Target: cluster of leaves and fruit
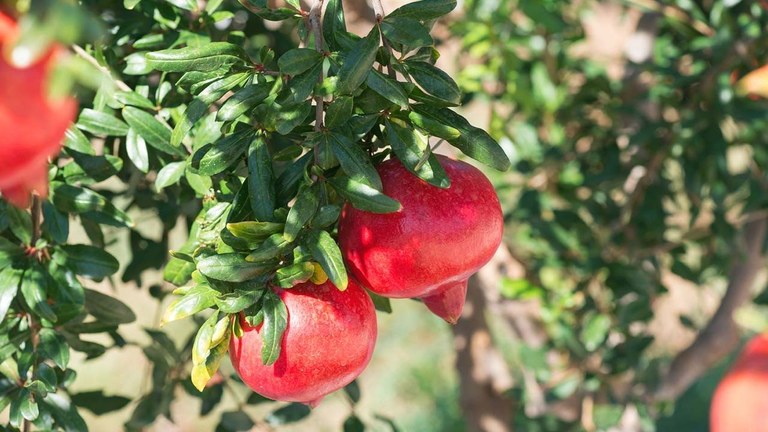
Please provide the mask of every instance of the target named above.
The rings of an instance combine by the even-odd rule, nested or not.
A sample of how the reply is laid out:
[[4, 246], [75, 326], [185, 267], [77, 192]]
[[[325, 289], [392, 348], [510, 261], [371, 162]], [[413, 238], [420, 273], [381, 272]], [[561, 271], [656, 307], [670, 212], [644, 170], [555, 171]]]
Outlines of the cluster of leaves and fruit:
[[[301, 283], [323, 284], [328, 280], [341, 291], [350, 283], [335, 235], [343, 203], [374, 214], [397, 211], [401, 204], [384, 194], [375, 165], [388, 157], [396, 158], [413, 174], [437, 188], [449, 187], [449, 178], [430, 148], [439, 138], [470, 157], [500, 170], [510, 167], [507, 157], [492, 137], [449, 108], [459, 105], [462, 96], [454, 80], [434, 65], [438, 57], [429, 27], [456, 6], [456, 0], [420, 0], [378, 17], [364, 38], [347, 31], [341, 0], [316, 1], [308, 11], [295, 0], [272, 10], [263, 2], [124, 0], [123, 5], [87, 0], [79, 7], [60, 0], [34, 0], [17, 6], [25, 8], [18, 47], [36, 47], [54, 40], [70, 43], [84, 38], [93, 44], [74, 48], [79, 59], [58, 80], [75, 82], [82, 108], [74, 126], [67, 131], [63, 151], [49, 169], [50, 194], [36, 197], [29, 212], [0, 202], [0, 293], [5, 317], [0, 328], [0, 407], [10, 405], [11, 427], [20, 429], [30, 422], [42, 429], [85, 430], [75, 404], [99, 413], [119, 409], [131, 401], [123, 397], [105, 397], [101, 391], [67, 394], [75, 372], [67, 368], [70, 349], [84, 352], [90, 359], [131, 343], [118, 333], [118, 326], [136, 319], [130, 309], [113, 297], [83, 286], [83, 278], [99, 281], [113, 277], [121, 265], [106, 249], [127, 231], [132, 258], [122, 270], [122, 281], [142, 283], [143, 271], [164, 266], [164, 279], [179, 287], [161, 320], [166, 323], [213, 309], [208, 318], [195, 317], [202, 326], [180, 347], [161, 330], [146, 329], [152, 342], [142, 350], [152, 363], [151, 388], [135, 407], [126, 427], [134, 431], [150, 424], [161, 414], [171, 419], [170, 405], [178, 386], [203, 399], [201, 414], [209, 413], [221, 400], [226, 382], [213, 378], [232, 337], [241, 333], [240, 314], [250, 326], [264, 325], [261, 359], [266, 365], [277, 361], [287, 318], [284, 302], [269, 287], [290, 288]], [[220, 430], [242, 430], [254, 424], [240, 409], [222, 414]], [[302, 405], [291, 404], [277, 410], [267, 419], [273, 424], [299, 419], [309, 414]], [[189, 239], [166, 260], [170, 231], [181, 221], [187, 224]], [[70, 223], [78, 222], [91, 244], [69, 244]], [[111, 347], [81, 338], [83, 334], [108, 334]], [[96, 41], [90, 32], [103, 25], [112, 42]], [[161, 302], [170, 293], [160, 285], [151, 285], [150, 293]], [[157, 219], [158, 230], [133, 221], [148, 216]], [[363, 425], [353, 414], [344, 426], [356, 431]], [[266, 30], [262, 20], [281, 21], [278, 30]], [[378, 309], [390, 310], [386, 299], [374, 296]], [[346, 390], [354, 402], [360, 395], [354, 384]], [[240, 405], [263, 402], [256, 394]], [[189, 374], [200, 393], [187, 386]]]
[[[635, 402], [648, 429], [661, 411], [645, 402], [669, 362], [667, 355], [648, 349], [655, 340], [647, 324], [654, 318], [654, 301], [667, 290], [660, 276], [668, 270], [701, 286], [723, 279], [732, 264], [734, 245], [745, 222], [765, 212], [768, 161], [766, 101], [739, 94], [736, 79], [766, 63], [768, 12], [757, 2], [694, 1], [622, 2], [623, 7], [649, 13], [642, 19], [654, 41], [640, 63], [626, 60], [624, 76], [610, 76], [604, 63], [585, 52], [584, 7], [566, 7], [559, 1], [467, 1], [468, 17], [452, 27], [468, 52], [459, 81], [471, 98], [489, 104], [490, 132], [511, 153], [517, 175], [499, 181], [508, 191], [502, 204], [509, 211], [510, 248], [526, 267], [526, 278], [506, 281], [500, 289], [509, 298], [542, 302], [541, 324], [549, 339], [542, 347], [520, 346], [513, 370], [533, 372], [539, 384], [516, 389], [524, 402], [544, 390], [549, 401], [595, 400], [592, 420], [599, 430], [615, 426], [625, 408]], [[580, 429], [581, 417], [567, 424], [541, 417], [541, 427], [559, 431]], [[704, 323], [692, 317], [680, 316], [682, 323], [697, 332]], [[704, 407], [691, 408], [689, 419], [705, 422]], [[552, 353], [561, 354], [554, 363]]]

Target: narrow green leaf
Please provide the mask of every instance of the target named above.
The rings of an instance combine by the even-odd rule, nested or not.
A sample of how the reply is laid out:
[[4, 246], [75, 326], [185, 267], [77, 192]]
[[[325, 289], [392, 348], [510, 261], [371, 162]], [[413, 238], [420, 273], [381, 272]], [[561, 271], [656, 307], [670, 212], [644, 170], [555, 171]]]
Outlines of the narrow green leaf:
[[78, 129], [74, 125], [69, 127], [65, 133], [65, 137], [64, 146], [69, 149], [75, 150], [83, 153], [90, 154], [94, 154], [94, 151], [87, 137]]
[[377, 26], [374, 26], [366, 37], [355, 43], [354, 47], [347, 56], [341, 68], [339, 69], [338, 76], [339, 81], [337, 89], [340, 95], [348, 95], [353, 93], [358, 90], [365, 81], [375, 61], [377, 52], [380, 44], [380, 34]]
[[24, 299], [29, 308], [41, 317], [53, 323], [57, 322], [57, 317], [48, 302], [48, 292], [47, 279], [43, 269], [40, 265], [34, 265], [25, 271], [21, 281], [21, 292]]
[[416, 19], [408, 17], [390, 17], [383, 20], [381, 24], [381, 30], [384, 37], [393, 42], [404, 45], [410, 48], [415, 48], [433, 45], [434, 42], [430, 34], [429, 30]]
[[323, 63], [319, 62], [308, 70], [298, 75], [292, 77], [284, 87], [280, 97], [277, 102], [281, 105], [289, 106], [295, 103], [304, 102], [312, 93], [317, 83], [318, 77], [323, 67]]
[[124, 136], [128, 130], [128, 126], [124, 122], [109, 114], [86, 108], [81, 111], [76, 126], [79, 128], [94, 134], [102, 136]]
[[235, 236], [251, 242], [261, 241], [273, 234], [282, 232], [284, 228], [284, 223], [268, 222], [244, 221], [246, 222], [227, 223], [227, 229]]
[[245, 309], [250, 307], [260, 300], [264, 292], [263, 290], [250, 290], [246, 291], [240, 290], [235, 290], [235, 292], [221, 295], [216, 300], [216, 305], [221, 312], [231, 314], [239, 313]]
[[[450, 185], [450, 180], [434, 154], [430, 151], [426, 143], [416, 134], [414, 130], [399, 125], [393, 121], [385, 120], [386, 130], [386, 137], [393, 151], [397, 157], [409, 171], [425, 181], [435, 186], [442, 188], [448, 188]], [[430, 152], [428, 156], [426, 152]], [[424, 162], [421, 161], [426, 158]]]
[[218, 292], [206, 285], [202, 284], [196, 286], [181, 297], [173, 301], [166, 309], [161, 321], [161, 325], [166, 323], [185, 318], [210, 307], [214, 305]]
[[218, 317], [218, 311], [214, 311], [199, 328], [194, 340], [192, 348], [192, 359], [193, 365], [199, 365], [204, 363], [210, 353], [211, 345], [211, 340]]
[[309, 187], [303, 189], [298, 195], [294, 204], [291, 208], [287, 217], [283, 234], [286, 240], [291, 241], [295, 240], [300, 231], [313, 217], [319, 205], [318, 189]]
[[225, 76], [213, 82], [207, 86], [198, 94], [198, 99], [208, 106], [223, 97], [225, 93], [244, 82], [253, 75], [249, 72], [245, 72]]
[[308, 281], [314, 275], [314, 267], [312, 263], [308, 262], [302, 262], [283, 267], [276, 271], [274, 280], [276, 285], [282, 288], [288, 289], [291, 288], [297, 284]]
[[248, 148], [250, 143], [254, 138], [255, 131], [249, 129], [245, 129], [225, 137], [216, 142], [205, 154], [200, 160], [198, 171], [199, 174], [209, 176], [217, 174], [223, 171], [228, 167], [240, 159]]
[[38, 348], [43, 356], [53, 360], [56, 365], [63, 370], [67, 367], [70, 357], [69, 347], [66, 342], [66, 340], [53, 329], [47, 328], [42, 328], [38, 334], [39, 338], [39, 343]]
[[69, 221], [68, 216], [55, 208], [48, 200], [43, 201], [43, 211], [44, 219], [42, 228], [44, 233], [48, 234], [56, 243], [66, 243], [69, 233]]
[[171, 138], [171, 129], [152, 115], [140, 109], [130, 106], [126, 106], [123, 110], [123, 117], [126, 121], [149, 145], [162, 152], [167, 154], [181, 156], [186, 156], [186, 152], [181, 147], [175, 147], [170, 144]]
[[408, 117], [414, 125], [431, 135], [448, 140], [459, 138], [461, 136], [461, 132], [457, 129], [449, 125], [443, 124], [430, 117], [422, 115], [415, 111], [408, 112]]
[[264, 296], [262, 309], [264, 317], [263, 325], [261, 331], [263, 343], [261, 354], [261, 359], [263, 364], [268, 366], [274, 364], [280, 356], [282, 338], [288, 322], [288, 311], [283, 301], [277, 294], [272, 291], [267, 291]]
[[248, 85], [238, 91], [227, 100], [218, 111], [216, 119], [220, 121], [230, 121], [234, 120], [248, 111], [264, 100], [269, 94], [274, 83], [270, 82], [263, 82], [261, 83]]
[[97, 415], [102, 415], [107, 413], [116, 411], [121, 409], [130, 403], [132, 399], [121, 396], [108, 396], [104, 394], [102, 390], [96, 390], [94, 391], [80, 392], [71, 396], [72, 403], [77, 406], [88, 410]]
[[139, 94], [134, 91], [117, 91], [114, 95], [114, 99], [122, 105], [129, 105], [137, 107], [151, 110], [155, 109], [155, 104], [150, 100], [144, 96]]
[[20, 282], [23, 276], [23, 271], [9, 267], [0, 270], [0, 323], [4, 320], [12, 302], [17, 294]]
[[340, 96], [334, 100], [334, 102], [327, 107], [325, 118], [325, 124], [327, 128], [332, 128], [344, 125], [351, 117], [353, 113], [353, 98], [348, 96]]
[[332, 51], [337, 51], [341, 49], [343, 45], [341, 39], [336, 37], [346, 34], [347, 32], [345, 16], [342, 3], [342, 0], [328, 0], [323, 18], [323, 23], [322, 27], [324, 39]]
[[119, 300], [101, 292], [85, 288], [85, 309], [100, 322], [108, 324], [127, 324], [136, 320], [136, 316], [129, 307]]
[[311, 414], [311, 408], [305, 404], [295, 402], [279, 408], [266, 416], [265, 420], [269, 425], [274, 427], [297, 422], [305, 418]]
[[63, 212], [82, 213], [102, 208], [107, 202], [106, 198], [95, 192], [89, 189], [57, 182], [52, 182], [53, 197], [52, 201], [57, 208]]
[[212, 278], [230, 282], [242, 282], [253, 278], [267, 272], [272, 268], [272, 264], [268, 263], [252, 263], [245, 261], [244, 257], [238, 254], [232, 253], [227, 254], [213, 255], [199, 260], [197, 264], [197, 269], [203, 274]]
[[296, 48], [288, 51], [278, 59], [278, 66], [281, 72], [288, 75], [293, 76], [300, 74], [312, 68], [323, 59], [323, 55], [319, 52], [313, 49], [305, 48]]
[[388, 77], [374, 69], [367, 77], [366, 83], [369, 88], [391, 102], [403, 107], [407, 107], [409, 103], [408, 95], [400, 83], [393, 79]]
[[75, 245], [62, 245], [60, 248], [66, 255], [65, 263], [67, 267], [71, 268], [76, 274], [97, 280], [114, 274], [119, 268], [119, 263], [111, 254], [100, 248], [87, 245], [77, 244]]
[[330, 137], [332, 149], [343, 170], [349, 177], [358, 182], [366, 184], [378, 190], [382, 190], [382, 183], [377, 171], [372, 164], [369, 157], [364, 150], [344, 134], [337, 131], [330, 134]]
[[149, 169], [149, 157], [145, 140], [133, 129], [129, 129], [126, 136], [126, 150], [128, 157], [137, 169], [143, 173], [147, 173]]
[[30, 214], [28, 212], [13, 206], [8, 205], [6, 209], [9, 226], [14, 235], [25, 244], [29, 244], [31, 242], [32, 234], [32, 223]]
[[152, 52], [146, 55], [149, 65], [155, 69], [167, 72], [212, 71], [239, 63], [244, 64], [246, 56], [241, 47], [227, 42], [211, 42], [198, 47], [190, 47]]
[[269, 260], [277, 257], [288, 249], [291, 245], [291, 240], [287, 240], [283, 235], [278, 233], [270, 236], [265, 240], [244, 259], [249, 262], [260, 262]]
[[408, 17], [424, 21], [436, 19], [451, 12], [456, 6], [457, 0], [422, 0], [406, 4], [388, 14], [387, 18], [402, 17]]
[[273, 172], [272, 167], [272, 158], [266, 141], [263, 135], [257, 135], [252, 141], [248, 150], [248, 188], [250, 205], [254, 215], [257, 220], [267, 222], [273, 220], [273, 214], [275, 207], [275, 189]]
[[337, 177], [329, 178], [328, 181], [340, 195], [349, 201], [355, 208], [374, 213], [389, 213], [399, 211], [401, 207], [400, 203], [366, 184], [360, 183], [347, 177]]
[[420, 61], [406, 61], [405, 63], [407, 70], [416, 83], [424, 89], [428, 94], [453, 104], [459, 104], [461, 100], [461, 92], [453, 79], [445, 72], [429, 63]]
[[162, 190], [164, 188], [177, 183], [185, 172], [187, 162], [181, 161], [179, 162], [172, 162], [163, 167], [157, 174], [155, 182], [155, 186], [158, 191]]
[[176, 147], [180, 146], [183, 140], [188, 134], [196, 122], [205, 116], [207, 112], [209, 104], [197, 98], [188, 105], [181, 120], [177, 123], [172, 132], [170, 138], [170, 145]]
[[311, 230], [305, 238], [303, 244], [314, 258], [320, 265], [328, 276], [331, 281], [338, 289], [342, 291], [346, 290], [348, 283], [348, 277], [338, 245], [328, 232], [320, 230]]

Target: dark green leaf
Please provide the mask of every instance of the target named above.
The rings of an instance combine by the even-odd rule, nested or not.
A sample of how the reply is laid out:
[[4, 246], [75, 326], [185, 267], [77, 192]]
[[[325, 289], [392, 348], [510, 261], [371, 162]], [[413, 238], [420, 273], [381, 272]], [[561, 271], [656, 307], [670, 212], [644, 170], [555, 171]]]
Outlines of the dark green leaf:
[[87, 426], [74, 404], [70, 403], [65, 397], [58, 393], [49, 393], [41, 403], [55, 420], [59, 427], [63, 428], [63, 432], [79, 432], [87, 430]]
[[128, 130], [128, 126], [124, 122], [109, 114], [86, 108], [81, 111], [76, 126], [79, 128], [97, 135], [106, 136], [124, 136]]
[[69, 348], [64, 338], [53, 329], [47, 328], [42, 328], [38, 334], [39, 338], [38, 348], [43, 356], [52, 360], [61, 370], [66, 369], [70, 356]]
[[416, 19], [407, 17], [388, 17], [381, 22], [381, 30], [385, 38], [393, 42], [404, 45], [411, 48], [415, 48], [432, 45], [433, 41], [428, 29]]
[[321, 53], [313, 49], [305, 48], [296, 48], [288, 51], [279, 58], [278, 63], [279, 68], [282, 73], [292, 76], [300, 74], [312, 68], [318, 63], [322, 61], [323, 57]]
[[324, 228], [333, 225], [337, 220], [341, 212], [341, 208], [338, 205], [330, 204], [329, 205], [325, 205], [320, 208], [315, 216], [312, 221], [312, 226], [316, 228]]
[[275, 183], [277, 195], [276, 207], [286, 206], [296, 195], [295, 195], [300, 183], [304, 176], [307, 166], [313, 157], [313, 152], [307, 152], [288, 167], [279, 175]]
[[286, 240], [291, 241], [295, 240], [300, 231], [313, 217], [319, 205], [318, 189], [313, 187], [311, 188], [304, 188], [298, 195], [294, 204], [291, 208], [287, 217], [283, 234]]
[[166, 309], [161, 322], [162, 324], [185, 318], [210, 307], [214, 305], [218, 292], [208, 286], [203, 284], [199, 284], [187, 292], [181, 297], [172, 302]]
[[77, 151], [88, 154], [94, 154], [94, 151], [88, 138], [78, 129], [74, 126], [72, 126], [66, 130], [65, 137], [64, 146], [68, 149], [76, 150]]
[[97, 291], [85, 288], [85, 305], [87, 312], [103, 323], [122, 324], [126, 324], [135, 321], [136, 317], [130, 308], [117, 299]]
[[344, 35], [347, 31], [344, 12], [343, 9], [342, 0], [328, 0], [325, 13], [323, 19], [322, 27], [324, 39], [331, 50], [338, 51], [342, 46], [342, 41], [337, 40], [337, 36]]
[[238, 254], [230, 253], [229, 254], [213, 255], [202, 259], [198, 261], [197, 266], [198, 270], [203, 274], [209, 277], [229, 282], [242, 282], [253, 278], [269, 271], [273, 266], [268, 263], [252, 263], [245, 261], [244, 257]]
[[216, 299], [216, 305], [221, 312], [231, 314], [238, 313], [250, 307], [260, 300], [264, 292], [263, 290], [251, 290], [247, 291], [239, 290], [235, 290], [235, 292], [222, 295]]
[[376, 294], [372, 292], [368, 292], [368, 293], [372, 300], [374, 304], [376, 310], [387, 313], [391, 313], [392, 309], [390, 299]]
[[119, 269], [119, 263], [111, 254], [100, 248], [87, 245], [62, 245], [61, 249], [66, 255], [65, 264], [77, 274], [83, 276], [93, 279], [100, 279], [113, 274]]
[[155, 104], [147, 98], [139, 94], [134, 91], [119, 91], [114, 94], [115, 100], [124, 106], [129, 105], [137, 107], [151, 110], [155, 109]]
[[442, 188], [448, 188], [450, 185], [450, 181], [446, 173], [435, 156], [413, 129], [404, 127], [399, 125], [393, 121], [386, 121], [386, 137], [393, 151], [397, 157], [409, 171], [425, 181], [435, 186]]
[[429, 94], [433, 96], [453, 104], [459, 104], [461, 100], [461, 92], [457, 85], [449, 75], [440, 69], [426, 62], [416, 61], [406, 61], [407, 70], [415, 81]]
[[343, 425], [343, 432], [361, 432], [365, 430], [365, 427], [361, 420], [355, 415], [352, 415], [346, 419]]
[[245, 55], [240, 46], [225, 42], [211, 42], [198, 47], [190, 47], [153, 52], [146, 55], [149, 65], [155, 69], [167, 72], [212, 71], [238, 63], [244, 63]]
[[358, 403], [360, 399], [361, 395], [361, 391], [357, 380], [353, 380], [353, 381], [343, 388], [344, 391], [353, 403]]
[[93, 391], [81, 392], [71, 396], [71, 399], [74, 404], [90, 411], [97, 415], [101, 415], [121, 409], [131, 402], [130, 398], [119, 396], [107, 396], [100, 390]]
[[245, 240], [252, 242], [260, 242], [273, 234], [282, 232], [284, 228], [284, 223], [247, 221], [243, 222], [231, 223], [227, 224], [227, 229], [234, 235]]
[[273, 220], [273, 214], [275, 207], [275, 191], [274, 178], [272, 168], [272, 158], [267, 143], [262, 135], [259, 135], [254, 138], [249, 147], [248, 152], [248, 185], [249, 199], [253, 213], [257, 220], [265, 222]]
[[408, 117], [412, 123], [429, 134], [446, 140], [459, 138], [461, 136], [461, 132], [452, 126], [441, 123], [430, 117], [422, 115], [415, 111], [410, 111]]
[[65, 184], [64, 183], [52, 182], [53, 199], [52, 200], [55, 206], [61, 211], [75, 213], [82, 213], [103, 208], [107, 202], [106, 198], [95, 192], [89, 189]]
[[377, 190], [382, 190], [382, 185], [381, 180], [377, 172], [365, 151], [348, 137], [340, 132], [332, 132], [329, 137], [333, 151], [341, 166], [345, 173], [352, 179], [360, 183], [366, 184]]
[[350, 201], [353, 206], [362, 210], [374, 213], [389, 213], [398, 211], [402, 208], [399, 202], [387, 196], [375, 189], [365, 184], [357, 182], [347, 177], [339, 177], [329, 178], [328, 181], [341, 196]]
[[357, 91], [365, 81], [374, 63], [380, 42], [380, 34], [377, 26], [374, 26], [367, 36], [356, 43], [354, 47], [346, 57], [342, 66], [339, 70], [338, 75], [339, 81], [337, 90], [340, 95], [348, 95]]
[[283, 301], [277, 294], [272, 291], [267, 291], [264, 296], [262, 308], [264, 319], [261, 334], [263, 341], [261, 356], [262, 363], [268, 366], [274, 364], [280, 355], [282, 338], [288, 322], [288, 311]]
[[249, 72], [244, 72], [225, 76], [213, 82], [200, 92], [198, 99], [208, 106], [220, 99], [228, 91], [244, 82], [253, 75]]
[[311, 410], [307, 405], [299, 403], [293, 403], [280, 408], [269, 414], [265, 419], [268, 424], [272, 426], [278, 426], [296, 422], [305, 418], [310, 415]]
[[26, 303], [30, 309], [43, 318], [51, 322], [57, 322], [57, 317], [48, 302], [48, 279], [43, 269], [40, 265], [34, 265], [25, 271], [21, 281], [21, 292]]
[[239, 160], [248, 148], [249, 144], [254, 138], [254, 131], [246, 129], [225, 137], [214, 144], [201, 159], [199, 163], [198, 173], [207, 176], [218, 174], [234, 163]]
[[152, 115], [138, 108], [128, 106], [123, 109], [123, 117], [126, 121], [149, 145], [162, 152], [167, 154], [181, 156], [186, 156], [186, 152], [182, 148], [171, 145], [171, 131], [169, 127], [161, 122]]
[[291, 240], [286, 239], [283, 235], [278, 233], [270, 236], [265, 240], [244, 259], [250, 262], [260, 262], [269, 260], [277, 257], [288, 249], [291, 245]]
[[254, 426], [253, 420], [243, 411], [222, 412], [220, 426], [227, 432], [243, 432], [250, 431]]
[[407, 93], [400, 83], [393, 79], [388, 77], [381, 73], [373, 69], [366, 79], [366, 83], [369, 88], [391, 102], [403, 107], [407, 107], [409, 102]]
[[217, 120], [222, 121], [230, 121], [234, 120], [248, 111], [264, 100], [269, 94], [271, 89], [274, 84], [271, 82], [263, 82], [261, 83], [248, 85], [234, 94], [222, 105], [217, 114]]
[[43, 201], [43, 213], [44, 217], [43, 226], [43, 231], [49, 235], [56, 243], [65, 243], [69, 234], [69, 220], [67, 215], [60, 212], [48, 201]]
[[207, 103], [196, 98], [188, 105], [181, 120], [177, 123], [172, 132], [170, 138], [170, 145], [176, 147], [180, 146], [183, 140], [187, 135], [197, 121], [204, 117], [207, 113], [209, 103]]
[[300, 263], [294, 264], [278, 269], [275, 274], [275, 282], [277, 286], [288, 289], [299, 283], [302, 283], [308, 281], [314, 273], [314, 267], [312, 263], [308, 262], [304, 262]]
[[19, 285], [23, 275], [23, 271], [9, 267], [0, 270], [0, 322], [3, 322], [12, 302], [16, 296], [18, 291]]
[[32, 237], [32, 223], [30, 213], [14, 206], [7, 206], [6, 211], [11, 232], [20, 240], [25, 244], [30, 244]]
[[353, 98], [348, 96], [340, 96], [334, 100], [334, 102], [327, 107], [325, 118], [325, 124], [327, 128], [332, 128], [344, 125], [351, 118], [353, 111]]
[[348, 280], [346, 269], [344, 265], [341, 253], [337, 244], [328, 232], [319, 230], [311, 230], [304, 240], [303, 244], [314, 258], [321, 266], [331, 281], [339, 290], [343, 291], [347, 288]]
[[387, 18], [402, 17], [408, 17], [424, 21], [431, 20], [438, 18], [450, 12], [456, 7], [457, 0], [421, 0], [404, 5], [388, 14]]

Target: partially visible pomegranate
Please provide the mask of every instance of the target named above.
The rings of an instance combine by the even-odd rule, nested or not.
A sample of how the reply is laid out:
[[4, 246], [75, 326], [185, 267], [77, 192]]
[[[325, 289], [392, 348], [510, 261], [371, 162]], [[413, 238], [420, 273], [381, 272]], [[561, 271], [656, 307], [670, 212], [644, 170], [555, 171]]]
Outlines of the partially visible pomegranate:
[[738, 92], [748, 95], [753, 99], [768, 98], [768, 65], [765, 65], [757, 69], [751, 71], [737, 81], [736, 88]]
[[397, 160], [391, 159], [379, 165], [378, 170], [382, 180], [384, 193], [400, 202], [403, 208], [396, 213], [378, 214], [361, 211], [348, 204], [344, 206], [339, 223], [339, 243], [349, 270], [361, 284], [379, 295], [396, 298], [421, 298], [432, 312], [451, 323], [455, 323], [459, 318], [465, 301], [468, 278], [490, 260], [502, 240], [503, 223], [502, 212], [494, 188], [481, 171], [467, 163], [437, 156], [451, 182], [451, 187], [443, 189], [428, 184], [411, 173]]
[[299, 402], [315, 406], [328, 394], [344, 387], [361, 374], [372, 356], [377, 336], [377, 326], [374, 306], [368, 294], [351, 280], [345, 292], [340, 291], [329, 281], [319, 285], [307, 282], [286, 290], [275, 288], [276, 292], [284, 302], [288, 311], [288, 324], [282, 340], [280, 355], [274, 365], [266, 366], [261, 362], [262, 338], [260, 334], [261, 326], [251, 327], [241, 320], [244, 331], [242, 338], [232, 337], [229, 351], [232, 364], [244, 382], [257, 393], [274, 400]]
[[737, 360], [719, 384], [714, 394], [710, 410], [710, 432], [735, 432], [739, 431], [760, 432], [768, 432], [768, 334], [763, 334], [755, 337], [749, 342]]
[[35, 191], [42, 196], [46, 196], [48, 188], [48, 160], [60, 151], [65, 132], [75, 117], [77, 106], [75, 99], [69, 98], [58, 100], [51, 100], [47, 92], [48, 74], [62, 48], [57, 46], [53, 47], [37, 61], [26, 67], [19, 67], [11, 63], [7, 57], [9, 53], [8, 46], [12, 44], [17, 36], [17, 26], [13, 19], [0, 12], [0, 132], [0, 191], [5, 199], [16, 206], [23, 208], [29, 206], [30, 192]]

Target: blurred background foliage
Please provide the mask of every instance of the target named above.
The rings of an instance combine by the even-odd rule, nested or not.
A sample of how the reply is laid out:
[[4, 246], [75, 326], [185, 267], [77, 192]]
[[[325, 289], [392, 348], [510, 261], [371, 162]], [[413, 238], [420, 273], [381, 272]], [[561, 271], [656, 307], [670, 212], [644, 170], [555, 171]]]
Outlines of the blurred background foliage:
[[[438, 64], [450, 71], [464, 91], [463, 113], [499, 140], [515, 167], [511, 173], [488, 172], [498, 189], [507, 222], [504, 276], [481, 286], [488, 305], [475, 313], [484, 314], [488, 331], [503, 366], [478, 365], [508, 379], [487, 397], [500, 402], [495, 413], [522, 431], [706, 431], [709, 396], [731, 357], [717, 356], [691, 387], [676, 382], [678, 353], [696, 341], [729, 291], [742, 293], [726, 312], [737, 310], [739, 329], [763, 331], [768, 296], [759, 293], [765, 278], [759, 269], [738, 267], [749, 241], [765, 243], [765, 235], [744, 239], [746, 226], [764, 222], [768, 201], [767, 101], [735, 92], [737, 79], [766, 62], [768, 13], [763, 2], [744, 0], [627, 0], [623, 1], [467, 0], [432, 29], [443, 55]], [[347, 393], [334, 395], [310, 414], [298, 406], [268, 403], [238, 385], [228, 364], [223, 366], [224, 380], [197, 394], [181, 369], [196, 328], [193, 322], [174, 323], [156, 331], [170, 288], [162, 282], [161, 266], [168, 250], [181, 248], [200, 207], [194, 196], [211, 186], [192, 172], [159, 174], [170, 159], [139, 144], [117, 145], [120, 140], [92, 138], [127, 126], [123, 122], [92, 115], [138, 102], [114, 103], [112, 77], [163, 106], [165, 118], [180, 118], [186, 95], [148, 75], [143, 53], [204, 29], [215, 37], [222, 31], [241, 41], [255, 59], [265, 54], [260, 47], [271, 47], [278, 56], [297, 44], [292, 26], [260, 20], [230, 0], [208, 10], [205, 2], [145, 0], [83, 1], [81, 9], [66, 1], [31, 2], [30, 25], [44, 31], [27, 33], [30, 46], [54, 39], [70, 43], [89, 41], [93, 57], [71, 62], [62, 86], [74, 86], [87, 113], [78, 120], [89, 137], [70, 136], [68, 148], [76, 152], [83, 139], [115, 151], [98, 162], [106, 174], [89, 185], [102, 199], [100, 208], [76, 208], [80, 223], [68, 235], [104, 248], [120, 259], [120, 270], [104, 282], [88, 284], [123, 301], [137, 313], [136, 322], [106, 322], [97, 337], [72, 327], [73, 367], [80, 373], [71, 390], [91, 430], [143, 429], [152, 430], [362, 430], [350, 418], [360, 417], [370, 430], [436, 431], [474, 430], [463, 378], [477, 372], [455, 363], [468, 340], [409, 301], [393, 301], [394, 314], [382, 317], [379, 344], [370, 367]], [[353, 8], [349, 26], [366, 34], [373, 17]], [[203, 141], [214, 131], [212, 115], [191, 134]], [[63, 180], [78, 178], [75, 166], [56, 174]], [[114, 70], [111, 79], [90, 60]], [[734, 333], [719, 334], [734, 348]], [[407, 1], [384, 2], [389, 11]], [[65, 200], [67, 188], [53, 192]], [[0, 219], [1, 232], [12, 223]]]

